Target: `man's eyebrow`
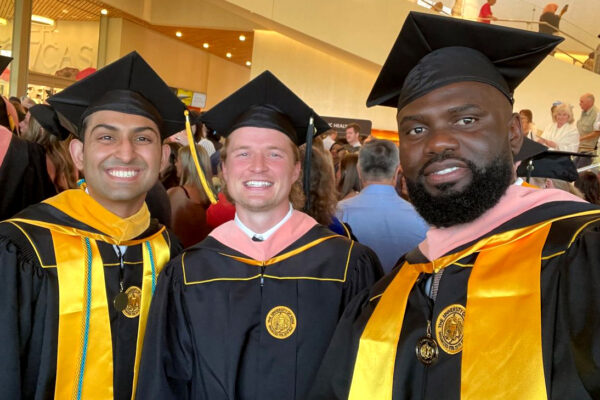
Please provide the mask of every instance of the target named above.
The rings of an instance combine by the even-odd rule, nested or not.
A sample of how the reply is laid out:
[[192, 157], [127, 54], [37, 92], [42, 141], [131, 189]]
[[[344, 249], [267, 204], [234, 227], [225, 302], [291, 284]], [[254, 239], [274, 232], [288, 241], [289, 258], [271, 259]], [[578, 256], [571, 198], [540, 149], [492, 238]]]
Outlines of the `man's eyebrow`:
[[466, 104], [448, 109], [448, 113], [453, 114], [458, 114], [467, 111], [482, 111], [482, 109], [479, 105], [473, 104]]
[[422, 115], [418, 114], [413, 114], [415, 115], [409, 115], [402, 117], [402, 119], [397, 123], [400, 125], [401, 125], [408, 122], [424, 122], [424, 118]]
[[98, 128], [103, 128], [112, 131], [117, 131], [117, 129], [115, 126], [107, 124], [102, 123], [97, 125], [96, 125], [91, 129], [90, 133], [91, 133]]
[[150, 126], [140, 126], [135, 128], [131, 131], [134, 133], [139, 133], [148, 130], [152, 131], [158, 135], [160, 138], [160, 134], [154, 127]]

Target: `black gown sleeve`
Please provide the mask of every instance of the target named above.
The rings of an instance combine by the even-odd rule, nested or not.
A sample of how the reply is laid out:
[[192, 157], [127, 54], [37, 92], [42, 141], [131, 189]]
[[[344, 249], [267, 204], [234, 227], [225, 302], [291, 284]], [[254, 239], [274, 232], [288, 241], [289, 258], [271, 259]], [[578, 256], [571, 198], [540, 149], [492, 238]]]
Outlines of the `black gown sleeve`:
[[349, 392], [360, 338], [370, 314], [370, 310], [364, 310], [366, 306], [370, 309], [369, 300], [370, 291], [367, 288], [353, 298], [346, 308], [344, 313], [337, 326], [334, 335], [326, 352], [307, 400], [336, 400], [347, 399]]
[[345, 306], [361, 291], [369, 288], [384, 275], [383, 269], [379, 260], [375, 252], [368, 247], [355, 242], [351, 257], [348, 273], [348, 279], [344, 288], [342, 304]]
[[0, 224], [0, 364], [3, 368], [0, 378], [0, 390], [2, 399], [50, 399], [54, 397], [56, 350], [57, 313], [58, 303], [55, 281], [49, 277], [50, 272], [42, 269], [36, 259], [31, 247], [22, 248], [21, 244], [5, 234], [7, 230], [6, 224]]
[[[569, 382], [579, 381], [592, 398], [596, 399], [600, 398], [600, 227], [588, 230], [579, 237], [568, 250], [562, 260], [557, 315], [557, 322], [559, 333], [565, 340], [558, 340], [554, 347], [554, 358], [553, 379], [569, 392]], [[567, 363], [574, 363], [577, 377], [568, 376], [567, 368], [562, 367]]]
[[181, 259], [178, 257], [170, 262], [159, 276], [157, 288], [152, 301], [147, 323], [136, 394], [137, 399], [185, 400], [191, 398], [192, 375], [194, 366], [191, 336], [189, 329], [187, 314], [184, 306], [183, 293], [184, 284], [181, 278]]

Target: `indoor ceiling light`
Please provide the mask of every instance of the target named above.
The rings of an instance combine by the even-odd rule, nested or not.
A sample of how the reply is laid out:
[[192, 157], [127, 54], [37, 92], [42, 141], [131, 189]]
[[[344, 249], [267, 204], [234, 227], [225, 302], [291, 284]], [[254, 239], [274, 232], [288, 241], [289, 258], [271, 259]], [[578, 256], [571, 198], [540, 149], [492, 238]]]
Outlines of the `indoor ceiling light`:
[[227, 54], [226, 52], [226, 57], [229, 58], [233, 57], [232, 56], [232, 55], [229, 51]]
[[251, 66], [251, 62], [250, 61], [246, 61], [245, 65], [246, 63], [246, 66]]
[[107, 15], [108, 14], [108, 10], [107, 9], [103, 9], [99, 12], [103, 15]]
[[240, 41], [245, 41], [246, 39], [245, 35], [240, 35], [239, 38]]
[[178, 37], [182, 37], [182, 32], [178, 31], [174, 34]]
[[0, 18], [0, 25], [5, 26], [7, 25], [8, 21], [4, 18]]
[[32, 15], [31, 17], [31, 21], [39, 24], [51, 26], [54, 26], [55, 22], [54, 20], [50, 18], [37, 15]]
[[209, 44], [207, 43], [203, 43], [203, 47], [206, 49], [209, 48]]

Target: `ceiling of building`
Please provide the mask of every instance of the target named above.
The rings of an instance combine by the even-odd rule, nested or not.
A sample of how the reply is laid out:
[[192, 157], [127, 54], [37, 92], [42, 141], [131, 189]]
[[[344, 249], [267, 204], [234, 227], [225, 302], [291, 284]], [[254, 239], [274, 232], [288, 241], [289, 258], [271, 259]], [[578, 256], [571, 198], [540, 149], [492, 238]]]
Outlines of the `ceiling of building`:
[[[76, 21], [98, 21], [101, 16], [101, 10], [106, 9], [109, 17], [123, 18], [176, 39], [227, 60], [246, 67], [252, 59], [253, 31], [245, 31], [183, 27], [154, 25], [142, 19], [97, 0], [33, 0], [32, 14], [50, 18], [57, 21], [63, 20]], [[13, 18], [14, 10], [14, 0], [0, 0], [0, 17], [9, 20]], [[176, 36], [178, 32], [182, 33], [180, 37]], [[241, 35], [245, 40], [239, 40]], [[208, 48], [204, 46], [208, 43]], [[231, 57], [226, 56], [230, 53]]]

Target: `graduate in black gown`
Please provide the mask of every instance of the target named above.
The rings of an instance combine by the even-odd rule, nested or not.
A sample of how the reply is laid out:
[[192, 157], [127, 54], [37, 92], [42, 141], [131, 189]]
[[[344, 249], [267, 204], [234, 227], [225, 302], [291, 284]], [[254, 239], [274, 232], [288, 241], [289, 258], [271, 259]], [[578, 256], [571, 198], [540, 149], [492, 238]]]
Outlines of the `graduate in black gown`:
[[328, 129], [327, 124], [267, 70], [203, 115], [203, 122], [209, 127], [225, 134], [228, 141], [222, 150], [223, 172], [227, 194], [236, 205], [236, 218], [217, 228], [203, 241], [187, 250], [167, 266], [160, 278], [149, 316], [137, 393], [138, 399], [256, 399], [303, 399], [308, 392], [337, 322], [352, 297], [375, 282], [382, 274], [381, 266], [373, 251], [331, 231], [297, 209], [302, 207], [303, 197], [300, 181], [300, 164], [298, 146], [308, 140], [308, 149], [313, 136]]
[[[41, 145], [23, 139], [13, 134], [18, 123], [8, 110], [4, 99], [0, 99], [0, 187], [1, 191], [0, 200], [0, 221], [8, 218], [30, 205], [37, 203], [56, 194], [56, 190], [49, 177], [46, 165], [46, 153]], [[0, 56], [0, 74], [12, 60], [11, 57]], [[7, 147], [4, 155], [2, 150], [5, 145]]]
[[157, 180], [161, 164], [169, 154], [161, 139], [183, 128], [185, 107], [137, 53], [132, 53], [71, 86], [48, 100], [63, 123], [79, 136], [69, 146], [75, 165], [84, 172], [87, 181], [78, 189], [68, 190], [24, 210], [12, 218], [0, 223], [0, 364], [5, 368], [0, 376], [1, 399], [127, 399], [133, 397], [147, 314], [158, 275], [168, 260], [182, 248], [158, 221], [152, 219], [144, 202], [147, 192]]
[[401, 161], [412, 203], [432, 227], [419, 247], [408, 253], [392, 272], [349, 305], [335, 332], [309, 399], [395, 400], [408, 399], [520, 399], [524, 400], [600, 399], [600, 208], [562, 191], [515, 185], [513, 156], [518, 153], [523, 138], [518, 115], [512, 109], [514, 89], [562, 39], [526, 31], [410, 12], [366, 104], [397, 107]]

